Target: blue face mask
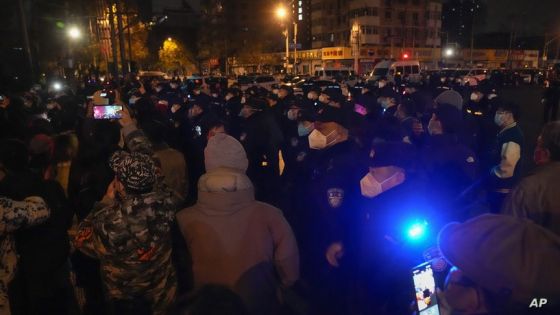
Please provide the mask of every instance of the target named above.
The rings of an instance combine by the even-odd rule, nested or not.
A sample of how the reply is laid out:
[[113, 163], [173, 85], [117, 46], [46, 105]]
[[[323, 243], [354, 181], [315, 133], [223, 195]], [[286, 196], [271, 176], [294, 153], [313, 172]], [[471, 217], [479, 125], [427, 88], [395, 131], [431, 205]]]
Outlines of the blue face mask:
[[300, 137], [307, 136], [311, 133], [312, 127], [312, 125], [310, 125], [310, 128], [304, 127], [306, 126], [302, 123], [299, 123], [298, 126], [298, 134]]

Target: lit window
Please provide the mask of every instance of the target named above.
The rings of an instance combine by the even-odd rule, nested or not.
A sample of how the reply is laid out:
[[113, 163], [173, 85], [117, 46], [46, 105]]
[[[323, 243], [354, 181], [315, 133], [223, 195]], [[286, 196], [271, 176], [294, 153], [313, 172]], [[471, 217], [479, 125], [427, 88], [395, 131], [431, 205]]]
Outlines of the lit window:
[[303, 15], [301, 14], [298, 15], [298, 20], [301, 21], [303, 20]]
[[303, 9], [301, 7], [298, 9], [298, 13], [301, 14], [303, 13]]
[[300, 1], [302, 0], [298, 1], [298, 6], [301, 7], [302, 7], [302, 1]]

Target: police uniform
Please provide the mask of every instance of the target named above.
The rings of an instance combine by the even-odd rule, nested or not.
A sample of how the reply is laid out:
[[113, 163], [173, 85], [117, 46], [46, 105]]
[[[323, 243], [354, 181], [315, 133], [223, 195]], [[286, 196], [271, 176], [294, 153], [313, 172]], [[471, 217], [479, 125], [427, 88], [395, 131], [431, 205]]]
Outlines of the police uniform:
[[266, 109], [264, 103], [258, 107], [259, 109], [242, 122], [239, 140], [246, 150], [249, 161], [249, 165], [247, 174], [254, 184], [256, 191], [256, 199], [274, 204], [278, 202], [280, 180], [279, 161], [279, 154], [280, 146], [283, 140], [282, 133], [272, 113]]
[[[326, 149], [318, 150], [313, 150], [313, 172], [311, 181], [308, 188], [308, 205], [305, 210], [306, 214], [306, 225], [304, 233], [300, 232], [301, 240], [302, 271], [304, 275], [314, 286], [314, 293], [317, 300], [318, 314], [347, 314], [349, 310], [347, 304], [349, 296], [353, 296], [352, 285], [356, 276], [354, 268], [356, 261], [356, 249], [360, 216], [358, 205], [360, 199], [359, 188], [360, 164], [358, 151], [352, 141], [344, 141]], [[334, 269], [328, 265], [325, 255], [328, 246], [335, 242], [342, 242], [344, 247], [344, 256], [340, 262], [341, 266]]]

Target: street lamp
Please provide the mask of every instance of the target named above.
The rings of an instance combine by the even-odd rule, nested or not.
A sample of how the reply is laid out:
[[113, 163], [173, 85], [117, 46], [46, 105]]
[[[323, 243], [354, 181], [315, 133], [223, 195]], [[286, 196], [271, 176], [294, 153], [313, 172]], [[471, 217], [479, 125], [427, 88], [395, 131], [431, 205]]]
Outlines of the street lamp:
[[81, 30], [78, 27], [74, 26], [70, 26], [67, 32], [68, 37], [73, 40], [77, 40], [81, 38], [82, 36]]
[[445, 57], [449, 58], [450, 57], [454, 56], [455, 52], [453, 48], [446, 48], [444, 52]]
[[[289, 33], [288, 24], [286, 21], [286, 27], [284, 31], [283, 30], [283, 34], [285, 37], [285, 68], [286, 74], [288, 73], [289, 59]], [[287, 9], [283, 6], [279, 6], [276, 10], [276, 15], [278, 19], [282, 22], [286, 19], [288, 14]]]
[[288, 14], [286, 8], [282, 6], [279, 6], [276, 11], [276, 14], [279, 19], [282, 20], [286, 18]]

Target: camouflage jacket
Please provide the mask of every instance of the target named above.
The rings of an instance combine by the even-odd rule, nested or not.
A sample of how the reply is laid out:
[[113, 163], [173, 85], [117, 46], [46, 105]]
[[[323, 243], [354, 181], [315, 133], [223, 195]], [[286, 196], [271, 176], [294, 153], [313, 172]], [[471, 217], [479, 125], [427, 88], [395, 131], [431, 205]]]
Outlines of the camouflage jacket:
[[0, 315], [10, 314], [9, 303], [7, 293], [7, 288], [15, 273], [17, 262], [17, 256], [14, 239], [12, 233], [18, 229], [40, 224], [48, 219], [50, 212], [45, 202], [39, 197], [31, 197], [27, 198], [23, 201], [15, 201], [6, 198], [0, 197]]
[[[78, 233], [74, 241], [75, 246], [85, 254], [99, 259], [101, 264], [101, 273], [110, 299], [129, 299], [141, 297], [151, 304], [154, 314], [164, 314], [166, 308], [174, 299], [176, 287], [176, 280], [171, 258], [171, 238], [170, 231], [178, 204], [173, 192], [163, 185], [157, 185], [152, 192], [139, 195], [128, 195], [114, 200], [106, 199], [95, 205], [93, 210], [80, 225]], [[140, 130], [125, 132], [125, 139], [129, 150], [150, 154], [151, 145]]]

